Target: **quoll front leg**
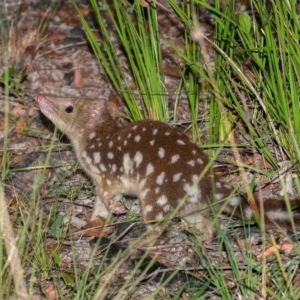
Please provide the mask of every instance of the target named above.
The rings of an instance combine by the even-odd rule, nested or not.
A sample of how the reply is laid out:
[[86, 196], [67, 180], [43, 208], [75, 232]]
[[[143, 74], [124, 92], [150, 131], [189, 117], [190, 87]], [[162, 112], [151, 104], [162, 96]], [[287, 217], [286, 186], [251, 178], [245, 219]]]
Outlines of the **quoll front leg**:
[[95, 200], [93, 212], [91, 218], [91, 220], [93, 220], [99, 217], [101, 217], [108, 220], [110, 213], [104, 203], [98, 195], [97, 195]]
[[106, 206], [99, 196], [97, 196], [94, 205], [93, 214], [92, 212], [91, 220], [93, 220], [99, 217], [106, 219], [110, 218], [109, 217], [110, 213], [113, 213], [118, 215], [126, 213], [126, 210], [124, 206], [114, 197], [110, 198], [108, 201], [108, 209]]
[[124, 214], [126, 211], [125, 207], [118, 201], [117, 196], [107, 192], [104, 188], [97, 185], [96, 186], [96, 198], [92, 215], [91, 220], [93, 220], [99, 217], [101, 217], [105, 219], [109, 219], [109, 218], [112, 213], [115, 214]]
[[100, 184], [96, 181], [94, 181], [95, 183], [96, 198], [95, 200], [93, 212], [91, 218], [91, 220], [93, 220], [99, 217], [101, 217], [105, 219], [109, 219], [111, 213], [109, 205], [109, 200], [111, 195], [108, 194], [108, 192], [103, 190], [103, 186], [101, 186], [101, 181]]

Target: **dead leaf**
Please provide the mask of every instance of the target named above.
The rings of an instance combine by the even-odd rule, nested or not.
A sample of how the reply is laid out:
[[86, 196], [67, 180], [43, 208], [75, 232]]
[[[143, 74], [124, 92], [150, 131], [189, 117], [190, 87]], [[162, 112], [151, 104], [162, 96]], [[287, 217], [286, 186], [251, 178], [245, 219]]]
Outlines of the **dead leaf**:
[[[36, 45], [28, 45], [25, 50], [25, 54], [29, 54], [32, 59], [34, 58], [37, 52], [37, 48]], [[32, 68], [27, 66], [27, 70], [30, 71], [32, 71]]]
[[103, 221], [100, 219], [95, 219], [97, 220], [93, 220], [90, 222], [82, 229], [73, 233], [75, 235], [73, 236], [92, 237], [103, 237], [107, 235], [107, 234], [104, 221]]
[[20, 139], [22, 138], [24, 131], [25, 127], [26, 129], [27, 124], [26, 119], [22, 116], [17, 120], [16, 125], [16, 130], [17, 138]]
[[28, 9], [29, 4], [28, 1], [22, 1], [19, 8], [19, 13], [24, 12]]
[[163, 63], [163, 68], [164, 72], [168, 75], [176, 78], [180, 78], [181, 74], [182, 75], [180, 70], [178, 66], [174, 66], [170, 65], [167, 61], [166, 63]]
[[28, 116], [33, 117], [38, 117], [40, 114], [40, 109], [37, 107], [33, 105], [31, 105], [28, 110], [28, 112], [27, 110]]
[[24, 160], [26, 157], [26, 155], [13, 155], [12, 158], [12, 163], [13, 167], [14, 165], [24, 161]]
[[16, 102], [11, 102], [11, 105], [14, 107], [10, 110], [9, 114], [12, 116], [18, 117], [22, 116], [26, 116], [27, 115], [25, 107], [21, 104]]
[[67, 35], [64, 33], [60, 31], [50, 31], [44, 39], [44, 42], [57, 42], [61, 41], [65, 39]]
[[158, 120], [156, 112], [151, 108], [148, 108], [148, 115], [150, 120]]
[[48, 238], [50, 239], [47, 239], [45, 244], [46, 248], [45, 246], [47, 252], [50, 253], [52, 250], [57, 249], [58, 246], [58, 242], [55, 240]]
[[141, 6], [146, 7], [148, 7], [150, 5], [151, 1], [152, 0], [140, 0], [140, 2]]
[[54, 284], [49, 285], [47, 288], [46, 287], [43, 291], [43, 293], [48, 297], [46, 298], [52, 300], [59, 299], [59, 295], [61, 294], [63, 295], [67, 294], [70, 290], [71, 289], [63, 289], [59, 294], [55, 288]]
[[[58, 10], [57, 14], [67, 25], [75, 27], [80, 26], [81, 26], [81, 23], [77, 13], [72, 3], [67, 3], [63, 5], [60, 10]], [[78, 7], [80, 11], [83, 16], [87, 16], [91, 11], [91, 9], [86, 8], [82, 7]]]
[[294, 245], [289, 243], [284, 243], [286, 244], [279, 245], [275, 245], [270, 247], [263, 253], [257, 256], [258, 261], [259, 260], [262, 260], [263, 257], [267, 257], [273, 254], [274, 254], [279, 251], [279, 250], [284, 251], [292, 250], [294, 247]]
[[74, 72], [74, 80], [72, 84], [72, 87], [77, 88], [81, 87], [83, 83], [82, 74], [80, 71], [81, 70], [76, 69]]

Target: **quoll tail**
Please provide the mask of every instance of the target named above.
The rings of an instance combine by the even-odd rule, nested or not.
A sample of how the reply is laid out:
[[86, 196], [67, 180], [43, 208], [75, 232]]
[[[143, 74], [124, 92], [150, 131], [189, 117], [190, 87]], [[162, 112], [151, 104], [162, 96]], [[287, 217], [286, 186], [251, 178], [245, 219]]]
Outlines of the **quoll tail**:
[[[290, 229], [300, 226], [300, 199], [289, 199], [287, 203], [283, 197], [262, 198], [262, 203], [260, 204], [260, 200], [258, 193], [254, 194], [255, 205], [258, 209], [258, 215], [264, 216], [265, 224], [269, 227], [274, 227], [281, 226], [285, 228]], [[234, 195], [226, 202], [226, 206], [224, 208], [225, 213], [234, 215], [234, 216], [244, 220], [253, 220], [254, 211], [247, 200], [246, 196], [242, 195]]]

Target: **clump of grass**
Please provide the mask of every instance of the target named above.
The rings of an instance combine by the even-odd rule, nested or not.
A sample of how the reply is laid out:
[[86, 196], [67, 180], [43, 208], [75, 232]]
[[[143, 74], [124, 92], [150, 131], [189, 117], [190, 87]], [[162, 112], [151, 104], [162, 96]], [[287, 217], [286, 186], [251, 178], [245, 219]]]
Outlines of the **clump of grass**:
[[[167, 93], [164, 86], [164, 74], [162, 68], [161, 50], [159, 44], [159, 34], [157, 16], [155, 9], [147, 10], [147, 16], [137, 1], [133, 7], [136, 20], [137, 21], [133, 22], [131, 13], [118, 1], [109, 2], [105, 1], [103, 3], [109, 15], [110, 20], [127, 57], [131, 72], [134, 82], [128, 81], [123, 71], [122, 64], [118, 60], [116, 51], [108, 29], [100, 10], [97, 1], [92, 0], [91, 3], [97, 18], [98, 24], [101, 34], [101, 45], [96, 40], [90, 27], [83, 17], [81, 16], [82, 21], [90, 43], [96, 55], [116, 90], [117, 90], [124, 100], [127, 107], [127, 112], [129, 117], [134, 120], [138, 120], [146, 117], [154, 119], [163, 120], [167, 119], [169, 115], [167, 97]], [[141, 109], [137, 103], [136, 96], [141, 96]], [[133, 89], [130, 85], [136, 84], [138, 89]]]
[[[216, 24], [216, 32], [214, 44], [217, 54], [215, 71], [218, 90], [224, 104], [228, 109], [228, 115], [232, 123], [231, 128], [235, 127], [238, 118], [246, 126], [242, 133], [249, 141], [249, 145], [254, 144], [256, 150], [260, 153], [275, 167], [278, 161], [289, 159], [294, 162], [299, 159], [297, 147], [295, 148], [294, 140], [299, 142], [299, 106], [298, 102], [299, 80], [299, 59], [296, 53], [298, 48], [299, 28], [298, 17], [296, 11], [296, 2], [290, 2], [290, 6], [280, 1], [274, 1], [267, 3], [260, 1], [251, 1], [253, 11], [247, 12], [242, 11], [237, 14], [233, 5], [227, 5], [223, 12], [214, 15]], [[215, 8], [205, 5], [214, 12]], [[205, 1], [198, 1], [201, 6]], [[218, 126], [213, 128], [218, 131]], [[273, 145], [272, 149], [269, 145]]]

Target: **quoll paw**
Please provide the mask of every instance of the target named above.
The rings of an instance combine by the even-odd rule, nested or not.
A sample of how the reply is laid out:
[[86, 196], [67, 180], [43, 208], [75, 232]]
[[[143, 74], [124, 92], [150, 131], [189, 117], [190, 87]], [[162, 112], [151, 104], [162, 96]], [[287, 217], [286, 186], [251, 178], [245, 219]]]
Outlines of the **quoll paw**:
[[126, 209], [117, 199], [112, 198], [110, 199], [109, 200], [109, 208], [111, 212], [118, 215], [125, 214], [127, 210]]

